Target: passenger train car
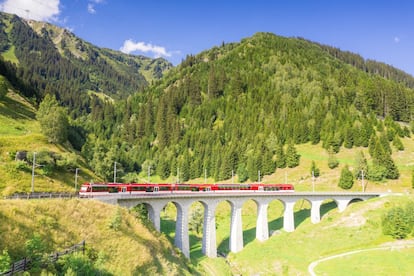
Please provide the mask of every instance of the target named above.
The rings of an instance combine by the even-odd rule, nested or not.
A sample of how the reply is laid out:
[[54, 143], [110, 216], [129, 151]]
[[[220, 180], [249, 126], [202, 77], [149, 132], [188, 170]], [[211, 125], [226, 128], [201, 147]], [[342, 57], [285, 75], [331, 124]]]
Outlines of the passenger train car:
[[262, 191], [294, 192], [294, 186], [291, 184], [263, 184], [259, 183], [247, 184], [160, 184], [138, 183], [84, 183], [81, 187], [79, 194], [82, 197], [106, 195], [117, 193], [137, 194], [171, 192], [207, 192], [211, 191], [213, 192]]

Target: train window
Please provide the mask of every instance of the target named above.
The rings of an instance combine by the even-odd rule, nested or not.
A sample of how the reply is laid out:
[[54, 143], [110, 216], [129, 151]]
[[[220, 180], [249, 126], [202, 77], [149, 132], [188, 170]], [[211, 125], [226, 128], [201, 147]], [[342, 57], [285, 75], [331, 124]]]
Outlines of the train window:
[[110, 193], [118, 193], [118, 188], [116, 187], [108, 187], [109, 194]]

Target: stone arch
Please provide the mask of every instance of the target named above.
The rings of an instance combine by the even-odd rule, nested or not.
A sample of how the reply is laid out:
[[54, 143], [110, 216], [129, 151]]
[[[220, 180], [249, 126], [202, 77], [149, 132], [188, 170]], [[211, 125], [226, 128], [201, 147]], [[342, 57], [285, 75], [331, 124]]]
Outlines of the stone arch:
[[311, 215], [312, 201], [306, 198], [301, 198], [294, 203], [294, 227], [296, 228], [308, 218], [312, 216]]
[[365, 201], [366, 199], [358, 197], [351, 199], [348, 204], [348, 206], [351, 204], [359, 202]]
[[188, 215], [188, 220], [189, 240], [190, 256], [193, 250], [195, 252], [199, 251], [197, 254], [199, 255], [203, 249], [198, 247], [193, 249], [192, 248], [195, 244], [199, 244], [201, 242], [205, 239], [205, 227], [208, 227], [205, 218], [208, 207], [207, 203], [201, 200], [193, 200], [189, 206]]
[[267, 222], [269, 234], [271, 236], [277, 233], [282, 229], [283, 229], [283, 219], [285, 207], [285, 204], [283, 200], [279, 198], [272, 198], [272, 199], [268, 201], [267, 213], [268, 215], [268, 224]]
[[[258, 230], [258, 222], [260, 214], [259, 213], [259, 209], [262, 204], [261, 202], [254, 198], [246, 198], [242, 203], [242, 233], [243, 244], [245, 245], [252, 242], [257, 238]], [[262, 213], [264, 219], [266, 220], [265, 223], [267, 223], [267, 216], [265, 213]]]
[[321, 219], [334, 209], [335, 209], [339, 208], [339, 204], [335, 198], [326, 198], [322, 200], [320, 206], [320, 219]]
[[231, 218], [230, 220], [233, 205], [231, 201], [227, 199], [221, 198], [217, 200], [216, 205], [214, 212], [216, 228], [218, 233], [227, 233], [224, 235], [216, 235], [217, 249], [217, 254], [223, 256], [227, 255], [230, 250], [230, 244], [231, 222]]

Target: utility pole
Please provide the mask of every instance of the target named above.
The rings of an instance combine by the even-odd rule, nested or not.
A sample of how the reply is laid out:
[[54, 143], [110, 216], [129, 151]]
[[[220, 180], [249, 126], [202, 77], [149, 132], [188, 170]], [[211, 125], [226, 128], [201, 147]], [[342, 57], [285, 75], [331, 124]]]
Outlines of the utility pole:
[[149, 164], [148, 169], [148, 183], [151, 183], [150, 178], [151, 171], [151, 167]]
[[117, 163], [115, 160], [114, 165], [114, 183], [116, 183], [116, 167]]
[[365, 192], [364, 177], [364, 172], [365, 171], [361, 170], [361, 179], [362, 191]]
[[36, 152], [34, 152], [33, 155], [32, 173], [31, 188], [31, 193], [34, 193], [34, 179], [35, 175], [34, 175], [36, 164]]
[[179, 184], [179, 167], [177, 167], [177, 184]]
[[315, 179], [314, 172], [312, 169], [312, 182], [313, 192], [315, 192]]
[[75, 171], [75, 194], [77, 190], [77, 186], [78, 174], [79, 168], [76, 168]]
[[258, 180], [259, 184], [261, 181], [260, 176], [261, 178], [260, 171], [261, 170], [258, 170]]

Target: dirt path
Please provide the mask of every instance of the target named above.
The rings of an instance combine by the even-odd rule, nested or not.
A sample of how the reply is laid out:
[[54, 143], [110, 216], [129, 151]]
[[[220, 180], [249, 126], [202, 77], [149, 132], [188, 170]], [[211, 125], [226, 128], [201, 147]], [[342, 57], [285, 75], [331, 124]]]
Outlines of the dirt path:
[[373, 248], [363, 249], [351, 251], [323, 258], [313, 262], [308, 266], [308, 271], [312, 276], [316, 276], [316, 274], [314, 271], [315, 267], [322, 262], [337, 258], [359, 253], [364, 252], [379, 250], [391, 250], [395, 249], [412, 248], [414, 247], [414, 244], [412, 240], [408, 241], [400, 241], [392, 243], [385, 244], [379, 247]]

